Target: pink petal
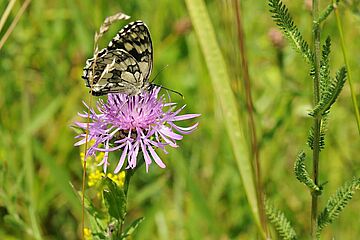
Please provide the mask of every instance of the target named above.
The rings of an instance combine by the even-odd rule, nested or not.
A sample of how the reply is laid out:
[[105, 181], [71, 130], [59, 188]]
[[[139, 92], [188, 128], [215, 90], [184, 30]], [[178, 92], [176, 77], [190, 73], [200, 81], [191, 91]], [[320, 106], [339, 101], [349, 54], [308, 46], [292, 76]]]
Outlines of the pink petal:
[[[79, 146], [85, 144], [86, 140], [84, 137], [83, 139], [75, 143], [74, 146]], [[89, 140], [89, 139], [88, 138], [88, 140]]]
[[166, 107], [173, 106], [177, 104], [175, 103], [164, 103], [163, 106]]
[[201, 116], [201, 114], [186, 114], [184, 115], [176, 116], [172, 118], [173, 120], [171, 121], [178, 121], [190, 119], [195, 118]]
[[128, 163], [129, 165], [132, 169], [136, 167], [136, 162], [139, 149], [139, 146], [137, 141], [133, 146], [133, 149], [132, 149], [130, 154], [128, 154]]
[[103, 152], [108, 152], [115, 151], [123, 147], [125, 147], [123, 146], [127, 143], [123, 143], [125, 144], [122, 144], [112, 148], [94, 148], [95, 150]]
[[144, 155], [144, 158], [146, 165], [150, 165], [152, 161], [147, 150], [146, 149], [143, 142], [141, 140], [141, 148]]
[[163, 140], [167, 143], [172, 147], [176, 148], [177, 147], [176, 143], [167, 138], [165, 135], [160, 132], [159, 133]]
[[165, 168], [166, 166], [162, 161], [155, 151], [154, 150], [149, 144], [148, 146], [148, 150], [149, 150], [151, 155], [158, 166], [162, 168]]
[[125, 148], [124, 148], [119, 161], [117, 166], [114, 172], [116, 174], [120, 171], [124, 163], [125, 159], [127, 155], [128, 149], [128, 144], [126, 144]]
[[170, 128], [166, 127], [165, 128], [164, 126], [160, 128], [159, 133], [161, 133], [173, 139], [178, 140], [180, 140], [184, 137], [180, 135], [173, 132], [173, 130], [172, 132]]
[[108, 156], [109, 152], [105, 152], [104, 157], [103, 163], [104, 161], [103, 168], [105, 174], [107, 171], [108, 164], [109, 166], [107, 159], [108, 161]]
[[195, 123], [195, 124], [189, 127], [181, 127], [174, 124], [174, 123], [169, 122], [167, 123], [175, 129], [182, 134], [188, 134], [192, 132], [197, 127], [199, 123]]

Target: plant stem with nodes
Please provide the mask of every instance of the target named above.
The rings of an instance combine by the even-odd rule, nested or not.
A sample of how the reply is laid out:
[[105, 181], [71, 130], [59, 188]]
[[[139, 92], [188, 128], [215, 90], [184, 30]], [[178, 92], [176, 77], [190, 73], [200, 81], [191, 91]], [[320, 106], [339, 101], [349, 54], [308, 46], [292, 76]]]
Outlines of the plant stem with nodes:
[[[316, 106], [320, 100], [320, 60], [321, 56], [320, 41], [320, 26], [318, 21], [319, 15], [319, 4], [320, 0], [313, 0], [312, 3], [313, 30], [313, 39], [312, 37], [314, 52], [314, 56], [315, 70], [313, 87], [314, 101], [314, 106]], [[322, 119], [321, 115], [314, 118], [314, 130], [313, 153], [313, 172], [312, 177], [315, 184], [318, 185], [319, 160], [320, 148], [320, 132]], [[316, 192], [312, 192], [311, 217], [311, 233], [312, 239], [317, 239], [316, 235], [317, 223], [318, 195]]]

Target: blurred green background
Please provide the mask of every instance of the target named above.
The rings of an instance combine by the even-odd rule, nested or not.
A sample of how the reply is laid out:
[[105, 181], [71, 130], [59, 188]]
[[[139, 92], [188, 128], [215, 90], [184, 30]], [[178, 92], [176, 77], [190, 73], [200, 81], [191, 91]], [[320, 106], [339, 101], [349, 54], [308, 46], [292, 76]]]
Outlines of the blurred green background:
[[[154, 76], [167, 66], [154, 81], [182, 93], [185, 99], [172, 94], [172, 100], [186, 105], [186, 113], [201, 113], [199, 128], [192, 134], [185, 137], [178, 149], [168, 149], [170, 154], [161, 156], [168, 168], [160, 169], [154, 163], [147, 174], [144, 167], [133, 178], [129, 196], [129, 221], [144, 215], [146, 219], [134, 234], [134, 239], [260, 239], [244, 193], [243, 187], [226, 132], [217, 97], [214, 93], [206, 66], [184, 2], [160, 0], [154, 1], [89, 1], [52, 1], [38, 0], [31, 2], [0, 52], [0, 218], [0, 239], [33, 239], [34, 221], [44, 239], [79, 239], [81, 235], [81, 204], [71, 189], [70, 181], [77, 189], [81, 188], [82, 168], [79, 155], [80, 149], [73, 146], [75, 133], [71, 126], [78, 118], [76, 113], [83, 110], [82, 101], [88, 101], [88, 91], [81, 77], [86, 59], [92, 56], [94, 34], [106, 17], [121, 11], [131, 16], [131, 20], [141, 19], [149, 26], [154, 48]], [[275, 47], [269, 34], [275, 26], [271, 19], [266, 1], [240, 1], [242, 10], [253, 95], [263, 177], [266, 195], [286, 213], [300, 235], [309, 233], [310, 207], [310, 195], [303, 185], [297, 182], [293, 174], [293, 164], [299, 150], [307, 148], [306, 139], [312, 120], [306, 115], [312, 104], [312, 83], [308, 73], [308, 67], [287, 44], [279, 48]], [[328, 181], [320, 201], [321, 207], [340, 184], [354, 176], [360, 176], [360, 145], [349, 88], [347, 83], [340, 97], [331, 112], [325, 150], [321, 153], [320, 182]], [[235, 21], [233, 1], [227, 0], [220, 1], [208, 0], [206, 4], [221, 47], [238, 101], [240, 116], [246, 115]], [[360, 23], [358, 1], [346, 1], [340, 8], [346, 43], [355, 83], [356, 94], [360, 97]], [[360, 236], [360, 198], [357, 194], [335, 224], [325, 230], [324, 239], [354, 239]], [[311, 15], [304, 1], [285, 1], [297, 25], [307, 41], [311, 39]], [[324, 25], [323, 41], [328, 34], [332, 36], [332, 73], [340, 67], [343, 61], [335, 20], [332, 14]], [[2, 38], [21, 7], [22, 2], [17, 0], [0, 34]], [[125, 23], [115, 23], [101, 41], [100, 48], [105, 47], [107, 43]], [[3, 0], [0, 4], [0, 12], [4, 13], [9, 1]], [[246, 121], [242, 120], [244, 129], [248, 129]], [[325, 7], [328, 1], [321, 1]]]

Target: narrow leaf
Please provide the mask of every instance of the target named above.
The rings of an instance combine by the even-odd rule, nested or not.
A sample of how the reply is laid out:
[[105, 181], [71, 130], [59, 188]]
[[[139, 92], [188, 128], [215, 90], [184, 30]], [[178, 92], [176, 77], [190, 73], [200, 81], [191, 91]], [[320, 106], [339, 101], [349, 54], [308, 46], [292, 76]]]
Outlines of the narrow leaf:
[[313, 54], [310, 49], [307, 42], [303, 38], [300, 32], [294, 23], [291, 16], [288, 11], [287, 7], [279, 0], [269, 0], [270, 12], [272, 13], [272, 17], [276, 24], [278, 25], [285, 35], [290, 41], [296, 51], [300, 53], [309, 64], [314, 65]]
[[105, 202], [105, 204], [108, 210], [109, 215], [120, 221], [123, 221], [125, 217], [126, 213], [126, 196], [123, 189], [119, 187], [116, 183], [111, 180], [111, 179], [107, 177], [103, 179], [103, 182], [105, 186], [103, 191], [103, 195]]
[[141, 217], [132, 222], [130, 226], [124, 231], [124, 235], [122, 237], [124, 238], [130, 236], [137, 228], [145, 218], [143, 217]]
[[266, 200], [265, 205], [266, 214], [269, 220], [274, 226], [277, 232], [283, 240], [293, 240], [297, 239], [296, 233], [292, 226], [290, 222], [281, 211], [277, 209], [268, 201], [267, 202]]
[[321, 192], [320, 186], [319, 188], [310, 177], [306, 169], [305, 163], [304, 163], [306, 155], [305, 154], [302, 150], [298, 155], [296, 161], [295, 160], [294, 170], [296, 177], [299, 181], [303, 183], [313, 192]]
[[[105, 215], [101, 212], [97, 210], [95, 206], [94, 206], [89, 198], [85, 195], [84, 198], [84, 205], [85, 209], [89, 212], [89, 214], [95, 218], [100, 219], [104, 219], [105, 217]], [[80, 202], [81, 200], [82, 202], [82, 191], [77, 191], [71, 182], [69, 183], [71, 187], [78, 198]]]
[[330, 197], [323, 211], [319, 214], [317, 222], [318, 222], [317, 231], [317, 235], [319, 236], [324, 227], [325, 227], [331, 223], [338, 217], [341, 212], [352, 198], [355, 192], [355, 191], [360, 189], [360, 178], [355, 178], [350, 182], [346, 183], [338, 189], [334, 195]]
[[335, 3], [330, 3], [320, 15], [318, 21], [319, 24], [325, 20], [326, 20], [326, 19], [332, 12], [335, 8], [336, 6], [339, 2], [339, 0], [336, 0]]
[[337, 73], [335, 78], [332, 81], [328, 88], [322, 95], [318, 105], [308, 114], [315, 117], [327, 114], [332, 105], [334, 104], [342, 89], [346, 80], [346, 71], [344, 67], [342, 67]]
[[331, 43], [330, 37], [329, 36], [326, 40], [324, 46], [323, 44], [322, 57], [320, 63], [320, 94], [322, 95], [328, 89], [330, 80], [330, 72], [329, 59]]

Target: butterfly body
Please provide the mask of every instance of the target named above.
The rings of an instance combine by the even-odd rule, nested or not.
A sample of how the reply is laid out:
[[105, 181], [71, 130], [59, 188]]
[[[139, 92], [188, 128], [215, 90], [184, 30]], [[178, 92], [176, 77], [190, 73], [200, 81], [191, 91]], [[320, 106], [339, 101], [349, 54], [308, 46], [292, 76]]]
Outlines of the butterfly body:
[[109, 93], [124, 93], [128, 95], [136, 95], [149, 88], [151, 84], [149, 80], [152, 69], [153, 59], [153, 49], [149, 31], [146, 25], [141, 21], [136, 21], [130, 23], [120, 30], [118, 34], [112, 39], [107, 47], [101, 50], [92, 58], [87, 60], [84, 69], [82, 77], [85, 81], [85, 85], [91, 89], [91, 93], [96, 96], [100, 96]]

